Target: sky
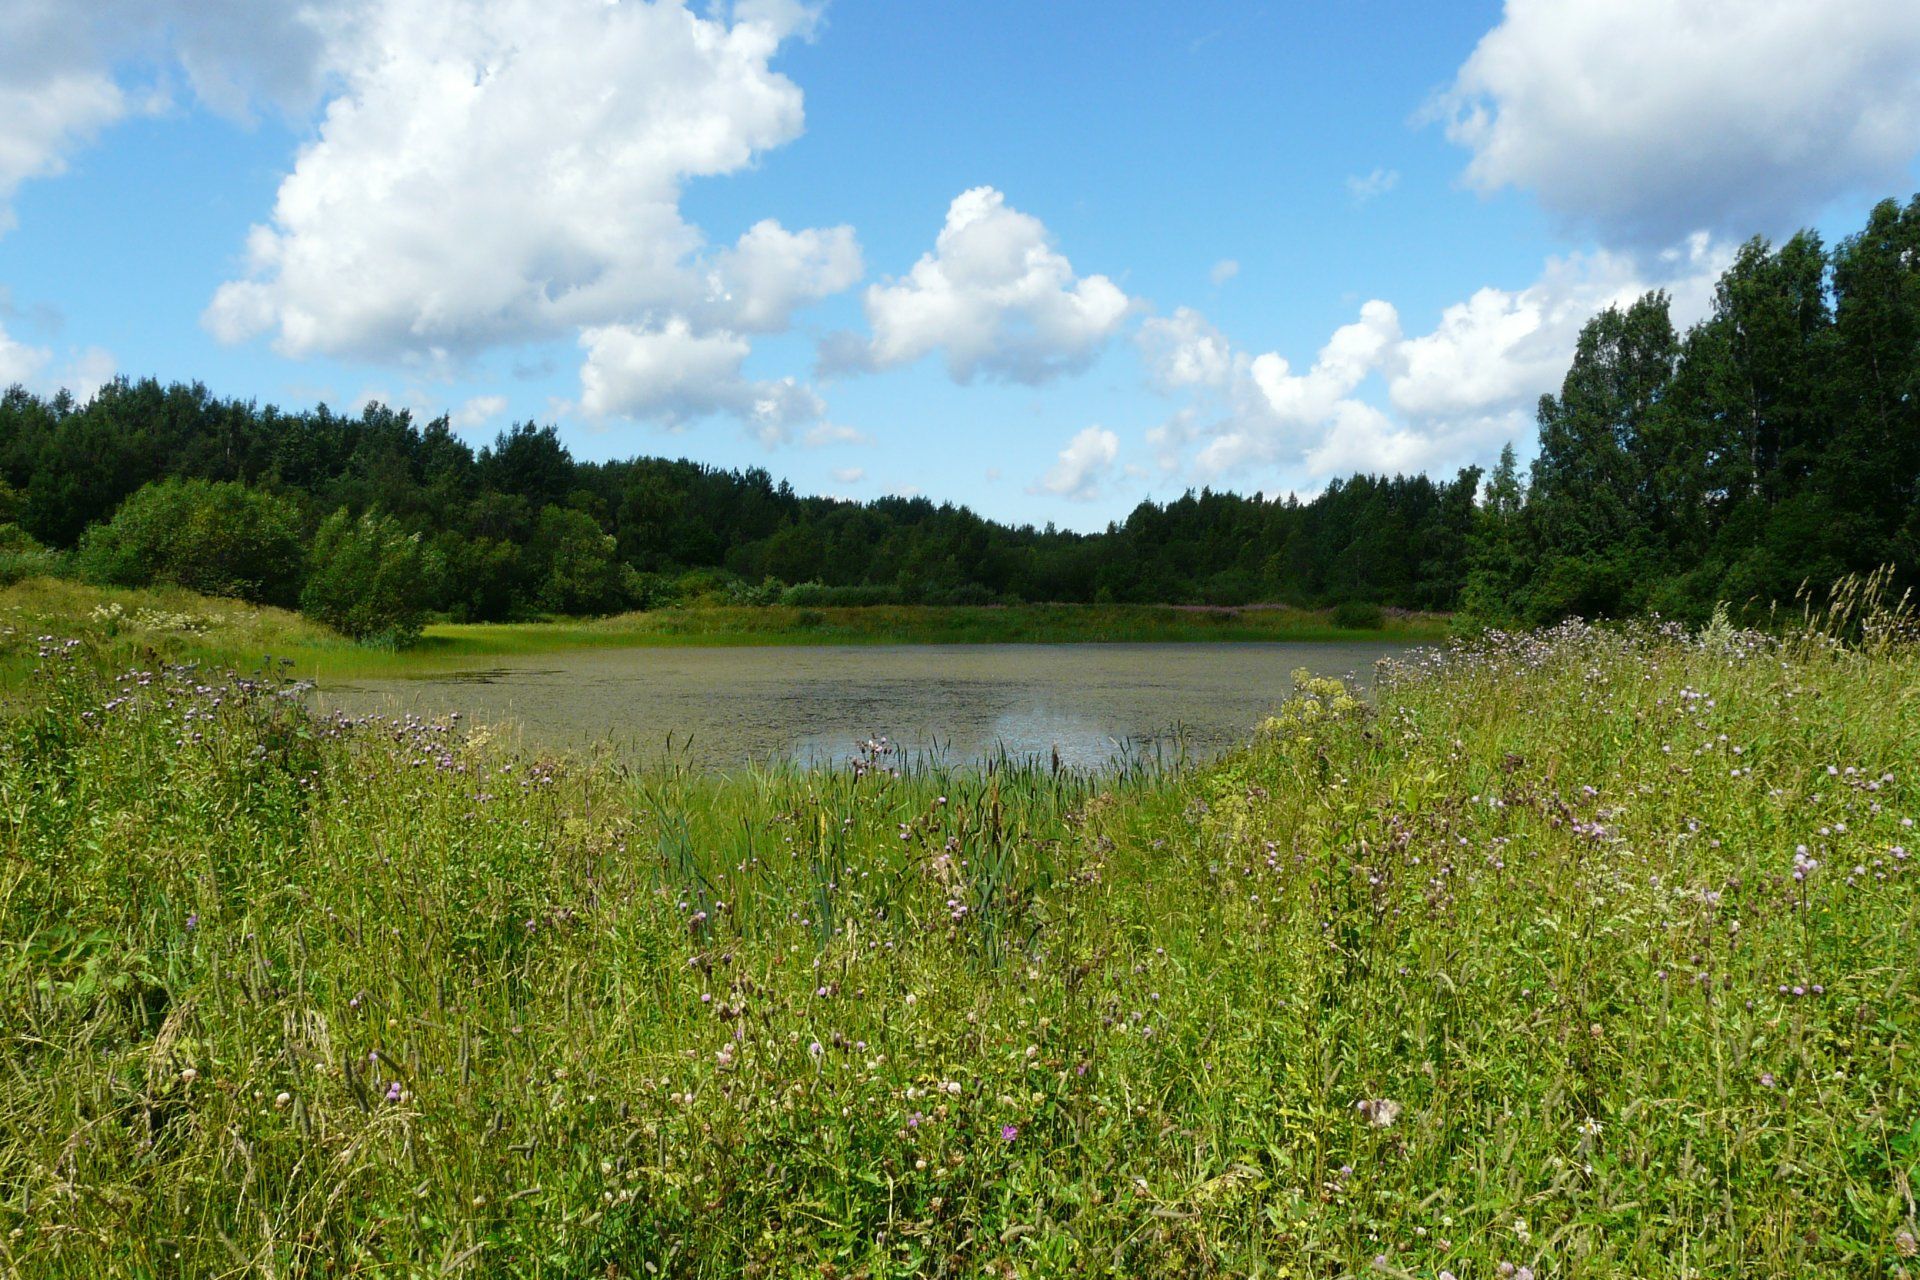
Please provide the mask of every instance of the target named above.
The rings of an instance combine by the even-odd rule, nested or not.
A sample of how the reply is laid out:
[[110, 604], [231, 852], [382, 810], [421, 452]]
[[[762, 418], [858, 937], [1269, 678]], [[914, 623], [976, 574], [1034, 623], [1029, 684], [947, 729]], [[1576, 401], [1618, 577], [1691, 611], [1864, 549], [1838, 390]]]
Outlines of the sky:
[[1604, 307], [1664, 288], [1682, 325], [1709, 314], [1715, 277], [1747, 237], [1849, 233], [1877, 200], [1920, 188], [1920, 5], [1883, 0], [1359, 0], [903, 4], [896, 0], [88, 0], [0, 0], [0, 384], [88, 395], [112, 376], [202, 381], [217, 395], [354, 412], [372, 400], [451, 422], [477, 448], [514, 422], [552, 423], [583, 460], [658, 454], [771, 471], [803, 492], [952, 499], [1001, 520], [1091, 529], [1194, 487], [1309, 495], [1353, 471], [1446, 474], [1534, 444], [1533, 404], [1558, 386], [1582, 323]]

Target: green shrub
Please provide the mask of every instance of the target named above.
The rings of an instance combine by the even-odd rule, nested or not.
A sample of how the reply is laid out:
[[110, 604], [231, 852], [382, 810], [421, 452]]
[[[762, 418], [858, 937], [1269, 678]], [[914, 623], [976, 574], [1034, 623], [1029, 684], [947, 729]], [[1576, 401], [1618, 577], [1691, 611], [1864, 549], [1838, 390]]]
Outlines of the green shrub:
[[343, 507], [323, 522], [313, 542], [306, 587], [300, 598], [302, 611], [353, 638], [404, 646], [418, 639], [425, 620], [425, 605], [434, 565], [417, 535], [408, 535], [391, 516], [369, 511], [355, 520]]
[[1378, 630], [1385, 626], [1384, 612], [1379, 604], [1355, 600], [1343, 602], [1336, 607], [1333, 613], [1334, 626], [1346, 629]]
[[803, 607], [850, 607], [894, 604], [899, 603], [899, 592], [890, 586], [861, 585], [831, 586], [818, 582], [805, 582], [787, 588], [781, 595], [779, 602], [785, 605]]
[[300, 512], [292, 501], [236, 483], [170, 479], [148, 484], [128, 498], [109, 521], [86, 531], [76, 557], [80, 576], [102, 585], [130, 587], [171, 584], [211, 595], [234, 597], [260, 603], [291, 604], [299, 594], [302, 565]]
[[0, 524], [0, 586], [8, 585], [28, 578], [62, 576], [67, 568], [67, 558], [41, 544], [14, 523]]

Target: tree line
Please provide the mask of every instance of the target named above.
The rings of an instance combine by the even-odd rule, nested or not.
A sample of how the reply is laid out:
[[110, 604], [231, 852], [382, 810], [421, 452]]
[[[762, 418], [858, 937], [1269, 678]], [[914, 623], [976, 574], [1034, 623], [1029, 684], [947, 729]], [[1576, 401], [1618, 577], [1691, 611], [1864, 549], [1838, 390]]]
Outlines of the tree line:
[[1651, 612], [1696, 619], [1720, 600], [1751, 614], [1849, 574], [1892, 565], [1897, 587], [1912, 588], [1920, 558], [1920, 196], [1903, 206], [1888, 199], [1872, 210], [1863, 229], [1830, 248], [1808, 230], [1775, 247], [1758, 238], [1745, 244], [1717, 283], [1712, 313], [1682, 335], [1676, 331], [1662, 292], [1601, 314], [1585, 326], [1561, 391], [1539, 402], [1539, 454], [1524, 482], [1510, 449], [1488, 478], [1464, 602], [1477, 615], [1535, 621]]
[[519, 423], [476, 451], [441, 418], [425, 423], [376, 403], [353, 416], [218, 398], [201, 384], [116, 380], [84, 404], [13, 388], [0, 397], [0, 574], [55, 570], [114, 584], [165, 582], [304, 609], [357, 635], [407, 634], [428, 614], [469, 621], [602, 613], [703, 599], [804, 604], [1066, 602], [1367, 604], [1444, 611], [1496, 623], [1653, 612], [1698, 619], [1719, 600], [1752, 612], [1814, 584], [1888, 564], [1911, 586], [1920, 548], [1920, 198], [1877, 205], [1862, 230], [1829, 249], [1815, 233], [1745, 244], [1719, 282], [1711, 315], [1680, 334], [1662, 292], [1602, 313], [1585, 325], [1561, 390], [1539, 402], [1537, 457], [1524, 473], [1511, 446], [1488, 475], [1470, 467], [1449, 478], [1353, 475], [1308, 501], [1201, 491], [1138, 508], [1097, 534], [994, 522], [958, 505], [897, 496], [862, 502], [798, 494], [763, 469], [723, 470], [683, 459], [575, 460], [551, 426]]

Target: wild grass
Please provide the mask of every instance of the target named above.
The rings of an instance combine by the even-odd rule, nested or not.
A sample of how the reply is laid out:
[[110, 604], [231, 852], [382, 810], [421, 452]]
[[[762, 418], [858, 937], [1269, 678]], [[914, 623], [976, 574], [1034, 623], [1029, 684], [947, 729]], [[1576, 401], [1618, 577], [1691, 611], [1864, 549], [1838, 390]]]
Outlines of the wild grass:
[[1332, 612], [1284, 608], [1208, 609], [1138, 605], [900, 606], [801, 608], [782, 606], [702, 606], [635, 612], [602, 619], [430, 625], [419, 643], [403, 651], [360, 644], [290, 611], [209, 597], [178, 588], [112, 589], [52, 578], [34, 578], [0, 588], [0, 687], [18, 685], [30, 668], [36, 638], [46, 633], [84, 637], [95, 651], [125, 665], [185, 662], [250, 669], [268, 656], [287, 660], [291, 674], [320, 680], [393, 676], [448, 669], [479, 658], [593, 648], [923, 643], [927, 644], [1207, 641], [1375, 641], [1416, 643], [1444, 638], [1449, 624], [1444, 615], [1390, 614], [1377, 629], [1338, 626]]
[[1913, 1180], [1920, 1157], [1920, 880], [1912, 853], [1920, 810], [1920, 662], [1889, 628], [1843, 646], [1832, 627], [1784, 641], [1728, 628], [1607, 630], [1575, 625], [1437, 650], [1388, 670], [1373, 703], [1313, 681], [1242, 751], [1203, 770], [1110, 778], [1025, 768], [897, 773], [882, 752], [839, 771], [628, 775], [604, 763], [516, 752], [452, 722], [314, 720], [295, 691], [183, 669], [104, 675], [82, 645], [41, 645], [32, 692], [0, 722], [0, 1261], [30, 1276], [904, 1276], [908, 1275], [1891, 1276], [1915, 1265]]

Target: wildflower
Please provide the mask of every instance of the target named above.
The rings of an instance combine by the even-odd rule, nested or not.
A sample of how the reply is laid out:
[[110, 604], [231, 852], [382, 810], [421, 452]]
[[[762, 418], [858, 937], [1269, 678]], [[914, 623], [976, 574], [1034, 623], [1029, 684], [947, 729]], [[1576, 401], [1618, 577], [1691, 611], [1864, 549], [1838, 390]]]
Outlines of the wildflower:
[[390, 1082], [385, 1097], [388, 1102], [400, 1102], [403, 1096], [402, 1084], [396, 1080]]
[[1394, 1124], [1402, 1109], [1399, 1103], [1386, 1099], [1367, 1099], [1355, 1102], [1355, 1110], [1373, 1127], [1382, 1129], [1389, 1128]]
[[197, 1080], [199, 1074], [195, 1068], [191, 1067], [187, 1067], [179, 1073], [179, 1079], [184, 1084], [190, 1086]]
[[1894, 1249], [1901, 1258], [1910, 1259], [1920, 1255], [1920, 1243], [1912, 1231], [1903, 1229], [1894, 1236]]
[[197, 912], [193, 912], [188, 915], [185, 922], [185, 927], [187, 931], [192, 931], [198, 928], [199, 918]]
[[274, 1104], [277, 1109], [284, 1109], [289, 1106], [292, 1100], [292, 1095], [286, 1091], [281, 1091], [276, 1096]]
[[808, 1049], [809, 1055], [817, 1060], [821, 1057], [824, 1051], [823, 1047], [819, 1041], [815, 1040], [810, 1043]]
[[1003, 1142], [1008, 1143], [1012, 1143], [1017, 1137], [1019, 1132], [1018, 1127], [1012, 1124], [1007, 1124], [1002, 1127], [1000, 1135]]

